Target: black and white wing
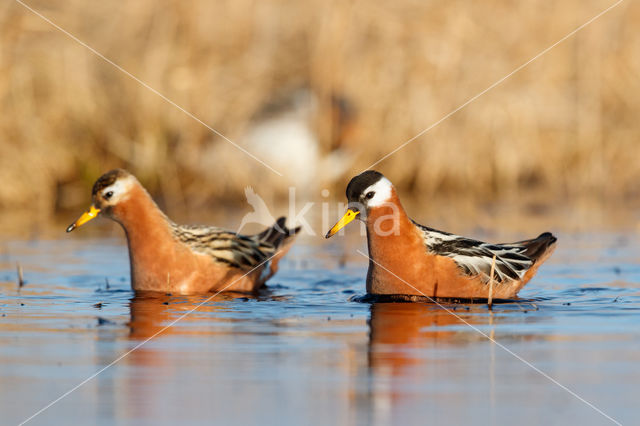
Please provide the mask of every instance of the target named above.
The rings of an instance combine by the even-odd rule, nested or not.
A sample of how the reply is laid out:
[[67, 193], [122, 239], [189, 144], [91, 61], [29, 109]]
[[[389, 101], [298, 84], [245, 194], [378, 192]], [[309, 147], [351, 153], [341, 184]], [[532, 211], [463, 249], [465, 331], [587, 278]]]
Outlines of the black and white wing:
[[215, 261], [246, 270], [254, 267], [265, 261], [276, 252], [276, 247], [270, 242], [259, 236], [247, 236], [228, 231], [221, 228], [205, 226], [198, 226], [178, 225], [172, 224], [172, 231], [175, 238], [189, 247], [195, 252], [211, 256]]
[[534, 260], [524, 254], [527, 250], [526, 244], [515, 243], [511, 244], [491, 244], [459, 236], [429, 228], [414, 222], [417, 227], [423, 232], [425, 244], [428, 251], [433, 254], [452, 258], [464, 273], [471, 276], [480, 276], [484, 282], [489, 282], [494, 255], [496, 256], [494, 278], [495, 282], [507, 282], [522, 279], [527, 270], [533, 265]]

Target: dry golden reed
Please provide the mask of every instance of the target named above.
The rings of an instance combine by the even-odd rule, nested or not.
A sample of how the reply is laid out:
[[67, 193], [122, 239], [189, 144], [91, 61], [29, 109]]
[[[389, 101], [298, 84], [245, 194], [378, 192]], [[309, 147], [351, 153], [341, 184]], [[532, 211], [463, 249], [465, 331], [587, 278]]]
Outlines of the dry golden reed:
[[[260, 113], [275, 97], [307, 87], [319, 106], [311, 109], [310, 126], [318, 139], [316, 172], [323, 184], [341, 192], [348, 178], [423, 130], [613, 3], [609, 0], [529, 1], [365, 1], [150, 1], [29, 1], [31, 6], [241, 146]], [[130, 168], [157, 197], [194, 208], [222, 200], [242, 199], [244, 186], [252, 183], [261, 195], [284, 195], [291, 180], [283, 180], [190, 117], [13, 1], [0, 4], [0, 206], [29, 208], [45, 215], [60, 209], [87, 205], [89, 187], [98, 175], [114, 166]], [[638, 2], [625, 2], [375, 167], [403, 189], [427, 199], [441, 195], [491, 199], [528, 192], [550, 200], [568, 196], [627, 197], [637, 195], [640, 178], [640, 42]], [[336, 162], [320, 161], [336, 148], [347, 159], [343, 170], [326, 173]], [[340, 124], [331, 97], [343, 100], [349, 107], [347, 124]], [[291, 162], [285, 149], [277, 154]]]

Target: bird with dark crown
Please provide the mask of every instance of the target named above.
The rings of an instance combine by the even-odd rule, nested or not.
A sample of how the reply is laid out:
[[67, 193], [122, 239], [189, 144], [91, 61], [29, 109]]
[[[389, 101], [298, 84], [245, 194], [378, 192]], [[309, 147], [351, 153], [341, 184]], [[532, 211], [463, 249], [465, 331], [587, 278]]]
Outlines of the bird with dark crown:
[[243, 235], [212, 226], [195, 226], [175, 224], [160, 210], [147, 191], [133, 175], [121, 168], [103, 174], [95, 183], [92, 192], [92, 204], [89, 210], [67, 228], [69, 232], [100, 215], [114, 220], [123, 227], [127, 239], [130, 261], [131, 285], [134, 290], [146, 290], [188, 294], [222, 291], [250, 292], [259, 288], [278, 271], [278, 263], [287, 252], [300, 228], [287, 229], [284, 217], [279, 218], [273, 226], [256, 235]]
[[555, 248], [556, 238], [551, 233], [546, 232], [533, 239], [503, 244], [492, 244], [433, 229], [419, 224], [408, 217], [392, 183], [378, 171], [366, 171], [352, 178], [346, 189], [348, 209], [338, 223], [325, 235], [327, 239], [355, 219], [362, 220], [366, 225], [369, 255], [370, 259], [366, 282], [367, 293], [379, 295], [407, 295], [443, 298], [488, 298], [490, 291], [495, 299], [513, 298], [534, 275], [539, 267], [551, 254]]

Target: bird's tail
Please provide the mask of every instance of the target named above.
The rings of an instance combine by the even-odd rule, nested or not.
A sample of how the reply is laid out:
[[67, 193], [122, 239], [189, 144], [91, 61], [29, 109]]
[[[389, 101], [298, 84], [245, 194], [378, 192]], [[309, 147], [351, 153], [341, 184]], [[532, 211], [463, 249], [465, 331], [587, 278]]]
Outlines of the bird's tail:
[[301, 230], [301, 226], [291, 229], [286, 227], [286, 217], [280, 217], [272, 227], [268, 228], [259, 234], [257, 236], [260, 241], [268, 242], [274, 246], [277, 251], [269, 263], [268, 273], [262, 277], [262, 285], [272, 276], [276, 273], [279, 267], [279, 262], [289, 250], [297, 233]]
[[285, 245], [290, 243], [301, 228], [300, 226], [290, 229], [286, 227], [286, 218], [283, 216], [278, 219], [272, 227], [268, 228], [259, 234], [258, 235], [259, 240], [267, 242], [271, 244], [278, 249]]
[[520, 241], [513, 244], [524, 247], [525, 251], [521, 253], [523, 254], [536, 262], [536, 263], [544, 261], [555, 247], [557, 239], [554, 235], [549, 232], [541, 233], [538, 237], [532, 239]]
[[525, 240], [513, 244], [515, 245], [519, 245], [525, 248], [525, 252], [521, 253], [532, 259], [534, 262], [530, 269], [525, 274], [522, 280], [524, 286], [534, 275], [539, 267], [546, 261], [553, 252], [555, 250], [557, 238], [548, 232], [546, 232], [533, 239]]

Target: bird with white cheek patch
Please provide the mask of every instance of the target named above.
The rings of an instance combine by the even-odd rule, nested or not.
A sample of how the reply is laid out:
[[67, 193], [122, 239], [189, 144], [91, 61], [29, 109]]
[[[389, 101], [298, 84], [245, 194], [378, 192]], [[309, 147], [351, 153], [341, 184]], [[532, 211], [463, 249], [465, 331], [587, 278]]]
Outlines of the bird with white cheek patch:
[[[515, 297], [519, 291], [534, 275], [539, 267], [551, 254], [555, 248], [556, 239], [551, 233], [546, 232], [533, 239], [503, 244], [490, 244], [440, 231], [418, 224], [408, 217], [391, 182], [377, 171], [366, 171], [355, 177], [349, 182], [346, 192], [348, 207], [346, 214], [327, 233], [326, 238], [330, 237], [356, 218], [365, 221], [370, 262], [366, 282], [367, 293], [378, 295], [406, 295], [439, 298], [487, 299], [491, 288], [493, 299], [507, 299]], [[493, 285], [489, 286], [493, 266]]]
[[95, 182], [92, 192], [92, 204], [89, 210], [67, 228], [67, 233], [102, 214], [123, 226], [127, 240], [130, 260], [131, 283], [134, 290], [146, 290], [188, 294], [224, 291], [251, 292], [264, 285], [267, 280], [276, 273], [279, 261], [286, 253], [300, 228], [288, 229], [285, 225], [285, 217], [280, 217], [273, 226], [256, 235], [243, 235], [212, 226], [192, 226], [175, 224], [161, 211], [146, 190], [133, 175], [124, 170], [117, 169], [104, 174]]

